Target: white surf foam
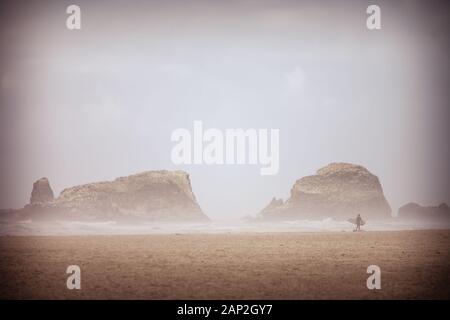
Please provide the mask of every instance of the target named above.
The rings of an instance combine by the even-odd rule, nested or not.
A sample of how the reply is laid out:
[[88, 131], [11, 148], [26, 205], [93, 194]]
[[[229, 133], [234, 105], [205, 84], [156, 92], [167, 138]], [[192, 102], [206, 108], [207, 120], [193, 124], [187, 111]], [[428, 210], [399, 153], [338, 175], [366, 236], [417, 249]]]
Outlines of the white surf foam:
[[[354, 225], [346, 221], [337, 221], [330, 218], [320, 220], [305, 220], [274, 222], [216, 221], [197, 223], [184, 223], [180, 224], [168, 223], [147, 223], [131, 224], [119, 223], [115, 221], [97, 222], [67, 221], [41, 222], [36, 222], [31, 220], [15, 223], [6, 223], [0, 224], [0, 235], [84, 235], [145, 234], [190, 234], [211, 233], [272, 232], [353, 232]], [[450, 223], [441, 223], [435, 222], [403, 221], [395, 219], [381, 221], [368, 221], [362, 229], [368, 231], [388, 231], [411, 230], [442, 229], [450, 229]]]

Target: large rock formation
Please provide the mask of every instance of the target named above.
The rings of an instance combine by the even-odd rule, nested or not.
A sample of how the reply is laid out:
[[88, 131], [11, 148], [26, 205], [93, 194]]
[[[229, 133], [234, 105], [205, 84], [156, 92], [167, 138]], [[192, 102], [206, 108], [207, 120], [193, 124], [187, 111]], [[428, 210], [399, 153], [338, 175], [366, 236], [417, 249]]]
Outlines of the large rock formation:
[[409, 203], [399, 208], [398, 213], [398, 218], [403, 219], [408, 219], [426, 221], [450, 221], [450, 210], [449, 206], [445, 203], [443, 203], [436, 207], [436, 206], [423, 207], [416, 203]]
[[130, 218], [141, 218], [155, 220], [193, 220], [206, 218], [199, 206], [192, 191], [188, 173], [181, 171], [163, 171], [150, 171], [130, 176], [117, 178], [113, 181], [99, 182], [64, 189], [54, 202], [54, 206], [75, 211], [81, 214], [125, 219]]
[[30, 199], [30, 204], [33, 205], [39, 205], [46, 204], [54, 200], [54, 195], [49, 183], [48, 179], [44, 177], [40, 179], [33, 183], [33, 186]]
[[360, 213], [364, 219], [382, 219], [391, 217], [391, 209], [383, 194], [382, 188], [378, 178], [362, 166], [346, 163], [332, 163], [318, 170], [316, 175], [307, 176], [297, 180], [291, 190], [290, 198], [285, 202], [281, 200], [272, 199], [271, 203], [260, 212], [260, 217], [267, 219], [282, 219], [286, 220], [307, 219], [321, 219], [329, 217], [339, 220], [345, 220]]
[[31, 204], [20, 210], [14, 210], [14, 217], [22, 219], [34, 219], [109, 220], [132, 221], [140, 220], [177, 221], [209, 220], [200, 208], [192, 191], [189, 176], [186, 172], [180, 171], [149, 171], [125, 177], [118, 178], [113, 181], [97, 182], [64, 189], [56, 200], [49, 201], [49, 194], [44, 192], [49, 185], [47, 179], [36, 182], [33, 186]]

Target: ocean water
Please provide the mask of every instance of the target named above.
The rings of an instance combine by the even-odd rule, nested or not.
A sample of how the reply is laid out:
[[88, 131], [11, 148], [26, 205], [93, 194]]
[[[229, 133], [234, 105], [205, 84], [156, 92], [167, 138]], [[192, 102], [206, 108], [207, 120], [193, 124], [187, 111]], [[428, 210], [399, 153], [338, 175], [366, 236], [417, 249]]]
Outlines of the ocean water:
[[[216, 221], [192, 223], [159, 223], [153, 222], [134, 224], [126, 224], [113, 221], [99, 222], [69, 221], [35, 222], [30, 220], [16, 223], [0, 223], [0, 235], [98, 235], [165, 234], [237, 233], [245, 232], [249, 233], [254, 232], [258, 233], [269, 232], [352, 232], [355, 226], [347, 221], [337, 221], [330, 218], [321, 220], [302, 220], [292, 221], [270, 222], [224, 221]], [[412, 230], [443, 229], [450, 229], [450, 221], [445, 223], [437, 222], [404, 221], [396, 219], [381, 221], [367, 221], [361, 230], [368, 231], [389, 231]]]

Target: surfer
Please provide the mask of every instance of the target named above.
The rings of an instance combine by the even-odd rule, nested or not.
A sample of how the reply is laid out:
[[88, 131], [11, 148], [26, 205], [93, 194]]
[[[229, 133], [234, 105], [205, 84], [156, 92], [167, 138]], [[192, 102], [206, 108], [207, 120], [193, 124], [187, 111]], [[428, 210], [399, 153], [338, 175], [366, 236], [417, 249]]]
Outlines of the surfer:
[[360, 228], [362, 223], [362, 219], [359, 213], [356, 218], [356, 231], [360, 231]]

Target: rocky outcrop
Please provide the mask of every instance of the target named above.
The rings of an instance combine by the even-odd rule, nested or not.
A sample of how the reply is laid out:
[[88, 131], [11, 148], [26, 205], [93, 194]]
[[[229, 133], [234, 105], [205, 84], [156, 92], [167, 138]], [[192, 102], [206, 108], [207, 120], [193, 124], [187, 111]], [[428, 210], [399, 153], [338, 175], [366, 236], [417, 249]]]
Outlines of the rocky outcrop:
[[409, 203], [399, 208], [398, 213], [398, 219], [406, 219], [426, 221], [450, 221], [450, 210], [449, 206], [445, 203], [443, 203], [438, 206], [431, 206], [425, 207], [420, 205], [416, 203]]
[[192, 191], [189, 175], [182, 171], [163, 171], [149, 171], [125, 177], [121, 177], [112, 181], [98, 182], [72, 187], [63, 190], [57, 199], [50, 200], [49, 194], [44, 192], [49, 185], [47, 179], [36, 182], [33, 186], [32, 205], [28, 205], [23, 209], [14, 211], [14, 216], [27, 219], [39, 219], [100, 220], [133, 221], [140, 220], [175, 221], [209, 220], [200, 208]]
[[33, 205], [43, 205], [52, 202], [54, 199], [54, 195], [47, 178], [44, 177], [40, 179], [33, 183], [33, 186], [30, 199], [30, 204]]
[[125, 219], [130, 218], [139, 218], [155, 220], [197, 220], [206, 218], [199, 206], [192, 191], [189, 175], [182, 171], [167, 171], [150, 171], [125, 177], [121, 177], [112, 181], [92, 183], [73, 187], [63, 190], [60, 195], [54, 202], [54, 206], [75, 211], [81, 214]]
[[260, 214], [264, 215], [267, 214], [271, 214], [272, 212], [277, 210], [283, 206], [283, 200], [281, 199], [276, 199], [274, 196], [271, 201], [265, 208], [261, 210]]
[[286, 220], [309, 219], [316, 220], [330, 217], [339, 220], [346, 220], [359, 214], [369, 220], [391, 218], [391, 209], [383, 194], [382, 188], [378, 178], [362, 166], [348, 163], [332, 163], [318, 170], [316, 175], [307, 176], [297, 180], [291, 190], [290, 198], [285, 201], [273, 199], [269, 205], [260, 212], [259, 217], [266, 219], [279, 219]]

